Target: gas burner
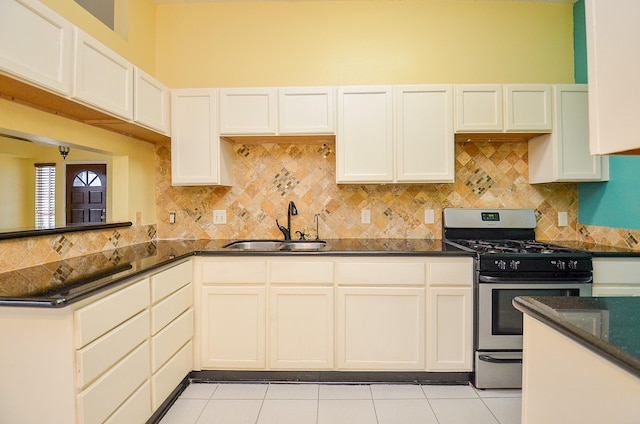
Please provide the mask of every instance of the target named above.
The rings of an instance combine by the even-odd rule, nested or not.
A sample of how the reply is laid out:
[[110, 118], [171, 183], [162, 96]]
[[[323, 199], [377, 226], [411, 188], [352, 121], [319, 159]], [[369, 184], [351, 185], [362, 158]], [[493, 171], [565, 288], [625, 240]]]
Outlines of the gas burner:
[[454, 240], [459, 244], [481, 253], [496, 254], [504, 253], [519, 254], [546, 254], [573, 253], [574, 250], [560, 246], [555, 245], [534, 240]]

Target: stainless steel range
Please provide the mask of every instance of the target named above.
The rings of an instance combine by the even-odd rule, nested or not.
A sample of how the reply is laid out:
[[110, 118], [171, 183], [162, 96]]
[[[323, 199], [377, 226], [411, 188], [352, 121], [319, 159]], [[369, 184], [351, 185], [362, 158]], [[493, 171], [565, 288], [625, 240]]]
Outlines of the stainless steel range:
[[477, 253], [474, 298], [474, 346], [475, 352], [474, 385], [479, 388], [519, 388], [522, 383], [522, 314], [513, 307], [512, 300], [518, 296], [590, 296], [592, 283], [592, 262], [590, 253], [575, 250], [535, 240], [536, 217], [533, 209], [470, 209], [446, 208], [443, 213], [443, 226], [445, 242]]

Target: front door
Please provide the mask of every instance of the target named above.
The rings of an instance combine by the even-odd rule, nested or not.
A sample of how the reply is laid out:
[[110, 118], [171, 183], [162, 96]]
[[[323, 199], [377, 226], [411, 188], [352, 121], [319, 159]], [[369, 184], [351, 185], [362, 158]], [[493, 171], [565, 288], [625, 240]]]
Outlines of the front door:
[[106, 221], [106, 191], [107, 187], [106, 170], [106, 164], [82, 164], [74, 165], [68, 164], [66, 167], [66, 221], [67, 225], [85, 223], [100, 223]]

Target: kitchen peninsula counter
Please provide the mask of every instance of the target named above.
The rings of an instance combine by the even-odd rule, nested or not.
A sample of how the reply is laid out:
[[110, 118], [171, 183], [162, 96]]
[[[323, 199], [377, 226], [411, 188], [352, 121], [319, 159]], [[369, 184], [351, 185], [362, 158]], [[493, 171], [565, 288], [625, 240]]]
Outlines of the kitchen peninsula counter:
[[564, 422], [599, 423], [604, 422], [635, 423], [640, 415], [640, 407], [637, 401], [640, 396], [640, 297], [583, 298], [569, 297], [520, 297], [513, 300], [514, 306], [524, 313], [523, 384], [523, 424], [545, 422]]
[[84, 256], [76, 257], [4, 273], [0, 273], [0, 306], [63, 307], [122, 283], [134, 277], [195, 255], [210, 256], [335, 256], [473, 256], [472, 252], [465, 251], [451, 246], [438, 239], [328, 239], [323, 249], [286, 251], [270, 250], [251, 251], [223, 248], [233, 240], [162, 240], [118, 248]]

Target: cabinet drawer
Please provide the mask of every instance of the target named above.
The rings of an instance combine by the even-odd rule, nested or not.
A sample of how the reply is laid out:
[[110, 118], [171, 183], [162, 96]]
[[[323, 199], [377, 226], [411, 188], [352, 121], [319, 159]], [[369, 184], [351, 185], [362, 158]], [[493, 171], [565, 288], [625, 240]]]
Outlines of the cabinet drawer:
[[83, 388], [120, 360], [148, 337], [149, 321], [149, 311], [144, 311], [82, 349], [76, 352], [77, 382], [77, 388]]
[[74, 313], [74, 317], [76, 330], [76, 348], [80, 348], [104, 334], [136, 314], [148, 306], [149, 302], [149, 280], [145, 279], [141, 281], [103, 298], [85, 307], [78, 310]]
[[181, 287], [192, 281], [192, 262], [190, 261], [173, 267], [154, 275], [150, 277], [151, 291], [151, 300], [153, 304], [177, 290]]
[[79, 394], [77, 399], [78, 417], [78, 422], [82, 424], [103, 423], [149, 376], [149, 343], [145, 342], [87, 389]]
[[155, 411], [187, 375], [192, 369], [192, 365], [193, 347], [192, 342], [189, 342], [164, 366], [152, 377], [152, 407]]
[[152, 338], [151, 345], [151, 358], [152, 372], [156, 371], [177, 351], [190, 339], [193, 337], [194, 329], [194, 314], [193, 309], [190, 309], [168, 325]]
[[311, 261], [307, 262], [295, 261], [273, 261], [270, 267], [270, 281], [273, 283], [333, 283], [334, 275], [334, 268], [332, 262], [321, 262]]
[[361, 261], [363, 262], [345, 263], [337, 263], [337, 278], [338, 284], [396, 285], [402, 284], [407, 285], [424, 285], [426, 280], [425, 264], [421, 262], [393, 262], [383, 263], [371, 261]]
[[121, 424], [144, 423], [152, 415], [151, 404], [151, 392], [150, 383], [146, 382], [104, 423], [107, 424]]
[[438, 258], [440, 259], [428, 261], [427, 270], [428, 283], [431, 285], [439, 285], [472, 286], [474, 274], [473, 261], [471, 258]]
[[184, 311], [193, 305], [193, 284], [189, 284], [172, 295], [156, 305], [153, 306], [151, 310], [151, 335], [155, 334]]
[[201, 263], [202, 279], [203, 283], [266, 283], [267, 269], [266, 262], [262, 261], [256, 262], [246, 261], [238, 262], [226, 261], [224, 262], [205, 262]]

